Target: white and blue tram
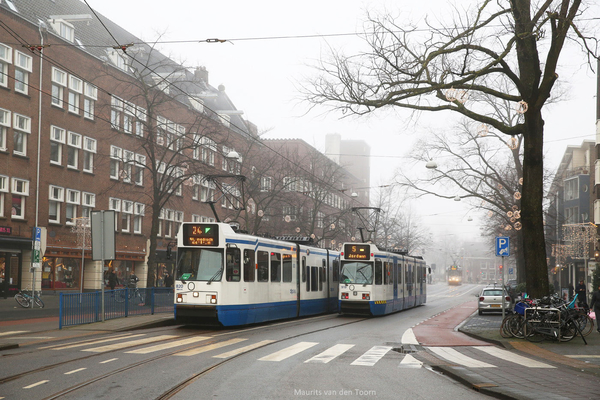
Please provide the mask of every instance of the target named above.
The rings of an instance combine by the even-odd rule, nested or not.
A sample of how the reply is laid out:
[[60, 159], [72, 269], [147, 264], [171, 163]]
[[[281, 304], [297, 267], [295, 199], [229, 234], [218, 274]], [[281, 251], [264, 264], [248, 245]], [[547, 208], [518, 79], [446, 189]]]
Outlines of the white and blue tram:
[[374, 244], [356, 243], [345, 243], [341, 255], [341, 262], [339, 300], [341, 313], [356, 314], [384, 315], [425, 304], [426, 300], [426, 279], [427, 269], [425, 261], [420, 257], [411, 256], [395, 252], [379, 250]]
[[308, 246], [290, 241], [253, 236], [236, 232], [228, 223], [183, 223], [177, 237], [177, 272], [175, 284], [175, 320], [181, 323], [196, 324], [217, 322], [225, 326], [236, 326], [338, 311], [339, 265], [339, 252]]

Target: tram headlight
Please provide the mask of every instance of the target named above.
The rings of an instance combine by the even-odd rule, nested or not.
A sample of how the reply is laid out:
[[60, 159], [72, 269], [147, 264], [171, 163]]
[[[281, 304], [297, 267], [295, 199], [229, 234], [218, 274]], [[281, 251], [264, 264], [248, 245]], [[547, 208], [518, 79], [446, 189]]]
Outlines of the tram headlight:
[[206, 298], [206, 302], [212, 304], [217, 304], [217, 295], [213, 294], [214, 295], [207, 295]]
[[179, 303], [183, 303], [184, 299], [184, 294], [178, 293], [176, 298], [176, 302]]
[[193, 297], [198, 298], [199, 296], [199, 292], [193, 292]]

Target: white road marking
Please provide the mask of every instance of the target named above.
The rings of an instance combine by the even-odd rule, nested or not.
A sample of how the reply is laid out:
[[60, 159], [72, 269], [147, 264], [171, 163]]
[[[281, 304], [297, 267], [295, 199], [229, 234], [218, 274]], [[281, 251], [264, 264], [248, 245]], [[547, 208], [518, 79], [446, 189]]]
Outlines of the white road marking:
[[114, 338], [104, 339], [88, 342], [83, 342], [62, 346], [54, 347], [53, 346], [51, 350], [61, 350], [73, 348], [86, 346], [115, 341], [127, 339], [142, 336], [144, 336], [144, 334], [136, 334], [138, 335], [133, 335], [125, 337], [118, 337]]
[[87, 349], [83, 349], [82, 351], [91, 352], [103, 352], [117, 350], [128, 347], [135, 346], [158, 341], [163, 340], [170, 339], [178, 337], [174, 335], [160, 335], [158, 336], [152, 337], [130, 341], [123, 342], [94, 348]]
[[68, 375], [76, 373], [87, 369], [88, 368], [81, 368], [74, 370], [64, 373], [66, 375]]
[[473, 348], [480, 350], [495, 357], [511, 362], [530, 368], [557, 368], [548, 364], [536, 361], [531, 359], [511, 352], [506, 350], [491, 346], [473, 346]]
[[477, 360], [462, 354], [456, 350], [452, 348], [446, 347], [427, 347], [436, 354], [452, 363], [455, 363], [466, 367], [481, 368], [495, 368], [496, 366]]
[[313, 342], [300, 342], [296, 344], [288, 347], [279, 351], [263, 357], [258, 360], [263, 361], [281, 361], [285, 359], [295, 355], [305, 350], [318, 344], [319, 343]]
[[410, 354], [406, 354], [404, 358], [402, 360], [399, 365], [399, 367], [408, 368], [421, 368], [423, 363], [419, 361], [411, 355]]
[[263, 340], [265, 341], [258, 342], [254, 344], [239, 348], [228, 352], [213, 356], [213, 358], [227, 358], [232, 357], [245, 352], [253, 350], [271, 343], [276, 342], [273, 340]]
[[50, 381], [48, 380], [43, 380], [38, 382], [37, 382], [33, 384], [23, 387], [23, 389], [29, 389], [46, 383]]
[[130, 351], [124, 352], [131, 354], [147, 354], [149, 353], [181, 346], [194, 343], [212, 338], [210, 337], [197, 336], [199, 337], [192, 337], [184, 339], [157, 345], [152, 346]]
[[114, 361], [118, 360], [118, 358], [114, 358], [110, 359], [100, 362], [102, 364], [108, 363]]
[[353, 365], [372, 366], [376, 363], [393, 348], [389, 346], [374, 346], [360, 357], [350, 364]]
[[345, 352], [355, 346], [352, 344], [337, 344], [319, 354], [305, 361], [305, 363], [313, 362], [318, 363], [327, 363]]
[[30, 331], [10, 331], [6, 332], [0, 332], [0, 336], [4, 336], [13, 335], [24, 333], [28, 333]]
[[176, 356], [190, 356], [194, 355], [213, 350], [219, 348], [234, 344], [247, 340], [248, 339], [242, 338], [237, 339], [233, 339], [226, 341], [213, 344], [181, 352], [174, 354]]
[[402, 344], [407, 344], [418, 345], [419, 343], [416, 338], [412, 329], [413, 328], [408, 328], [403, 334], [401, 341]]

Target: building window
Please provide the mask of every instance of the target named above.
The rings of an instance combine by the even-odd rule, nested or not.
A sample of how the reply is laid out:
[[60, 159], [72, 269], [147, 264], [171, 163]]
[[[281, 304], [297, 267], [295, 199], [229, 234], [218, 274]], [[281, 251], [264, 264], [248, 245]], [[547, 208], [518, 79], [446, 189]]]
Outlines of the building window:
[[146, 117], [146, 112], [145, 108], [137, 107], [136, 116], [136, 121], [135, 125], [136, 127], [135, 132], [137, 136], [142, 137], [144, 136], [144, 124], [146, 121], [147, 115]]
[[260, 191], [263, 192], [267, 192], [272, 190], [272, 178], [270, 177], [262, 177], [260, 181]]
[[71, 75], [69, 78], [69, 84], [68, 107], [68, 111], [79, 115], [80, 103], [80, 96], [83, 90], [83, 81]]
[[62, 150], [65, 143], [66, 131], [63, 129], [55, 126], [51, 126], [50, 139], [50, 164], [62, 165]]
[[84, 118], [93, 120], [94, 118], [95, 107], [95, 103], [97, 99], [97, 87], [89, 83], [85, 82], [84, 85]]
[[8, 87], [8, 65], [12, 63], [12, 48], [4, 44], [0, 43], [0, 86]]
[[14, 119], [13, 124], [14, 132], [13, 153], [18, 155], [27, 156], [27, 142], [31, 127], [31, 119], [22, 115], [14, 113]]
[[123, 182], [130, 183], [131, 181], [133, 170], [134, 157], [134, 153], [130, 151], [124, 149], [123, 153], [124, 157], [123, 166], [123, 170], [121, 174], [122, 178], [123, 178]]
[[8, 193], [9, 192], [8, 187], [9, 178], [8, 176], [0, 175], [0, 217], [4, 217], [5, 216], [4, 211], [5, 197], [7, 192]]
[[184, 214], [182, 211], [175, 211], [174, 216], [175, 223], [174, 230], [174, 236], [177, 235], [178, 232], [180, 227], [183, 222]]
[[66, 225], [73, 225], [76, 223], [77, 215], [77, 209], [80, 202], [80, 191], [75, 190], [71, 189], [66, 189]]
[[83, 192], [81, 197], [82, 199], [82, 217], [90, 218], [92, 209], [95, 207], [95, 194], [84, 192]]
[[125, 101], [123, 101], [124, 112], [123, 117], [123, 131], [128, 134], [133, 134], [133, 125], [135, 113], [135, 104]]
[[174, 211], [169, 209], [165, 209], [165, 217], [164, 215], [165, 223], [165, 235], [164, 233], [165, 238], [169, 238], [173, 236], [173, 231]]
[[145, 205], [141, 203], [136, 202], [134, 205], [134, 214], [133, 229], [134, 233], [138, 234], [142, 233], [142, 222], [145, 210]]
[[83, 154], [84, 158], [83, 163], [83, 171], [93, 173], [94, 167], [94, 154], [96, 153], [97, 145], [97, 140], [87, 137], [83, 137]]
[[567, 180], [564, 181], [564, 200], [567, 201], [574, 200], [579, 198], [579, 179], [580, 178], [576, 177], [575, 178]]
[[210, 202], [214, 201], [214, 195], [216, 184], [212, 181], [207, 179], [203, 179], [201, 185], [201, 201], [204, 202]]
[[52, 66], [52, 91], [51, 104], [58, 107], [62, 108], [64, 99], [64, 90], [67, 85], [67, 73]]
[[60, 223], [60, 206], [63, 201], [64, 203], [64, 189], [61, 187], [50, 185], [49, 188], [49, 213], [48, 218], [50, 223]]
[[67, 167], [75, 169], [79, 168], [78, 167], [78, 161], [79, 149], [81, 149], [82, 137], [81, 135], [73, 132], [68, 132], [67, 153]]
[[136, 185], [143, 186], [144, 176], [145, 167], [146, 161], [146, 157], [142, 155], [136, 154], [135, 157], [136, 158], [135, 165], [135, 173], [134, 180]]
[[202, 149], [201, 152], [201, 161], [209, 165], [214, 166], [215, 158], [215, 152], [217, 148], [216, 143], [211, 139], [205, 136], [201, 138]]
[[111, 146], [110, 157], [111, 158], [110, 163], [110, 178], [119, 180], [120, 167], [120, 163], [122, 155], [122, 149], [115, 146]]
[[15, 56], [14, 60], [15, 68], [15, 91], [25, 94], [28, 94], [28, 87], [29, 75], [32, 71], [32, 57], [20, 52], [15, 49]]
[[133, 202], [124, 200], [122, 201], [121, 228], [122, 232], [130, 232], [131, 226], [131, 217], [133, 213]]
[[115, 212], [115, 231], [118, 231], [118, 226], [119, 214], [121, 210], [121, 200], [117, 198], [115, 198], [109, 197], [109, 210], [111, 210]]
[[8, 130], [11, 125], [11, 112], [4, 109], [0, 109], [0, 150], [5, 151], [7, 150], [7, 144]]
[[120, 124], [121, 114], [123, 107], [123, 100], [115, 96], [111, 96], [111, 128], [119, 130], [120, 128]]

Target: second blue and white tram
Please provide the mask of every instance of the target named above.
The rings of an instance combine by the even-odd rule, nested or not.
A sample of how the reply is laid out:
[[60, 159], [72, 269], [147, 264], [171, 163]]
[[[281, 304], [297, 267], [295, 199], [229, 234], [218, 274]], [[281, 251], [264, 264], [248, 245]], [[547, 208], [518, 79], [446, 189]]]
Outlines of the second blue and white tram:
[[354, 243], [345, 243], [341, 256], [341, 262], [339, 299], [341, 313], [358, 314], [383, 315], [426, 304], [426, 276], [427, 270], [425, 261], [420, 257], [410, 256], [398, 253], [379, 250], [374, 244]]
[[236, 326], [338, 311], [339, 265], [339, 252], [304, 245], [288, 241], [254, 236], [237, 232], [227, 223], [183, 223], [177, 237], [177, 272], [175, 284], [175, 319], [181, 323], [204, 323], [217, 322], [225, 326]]

